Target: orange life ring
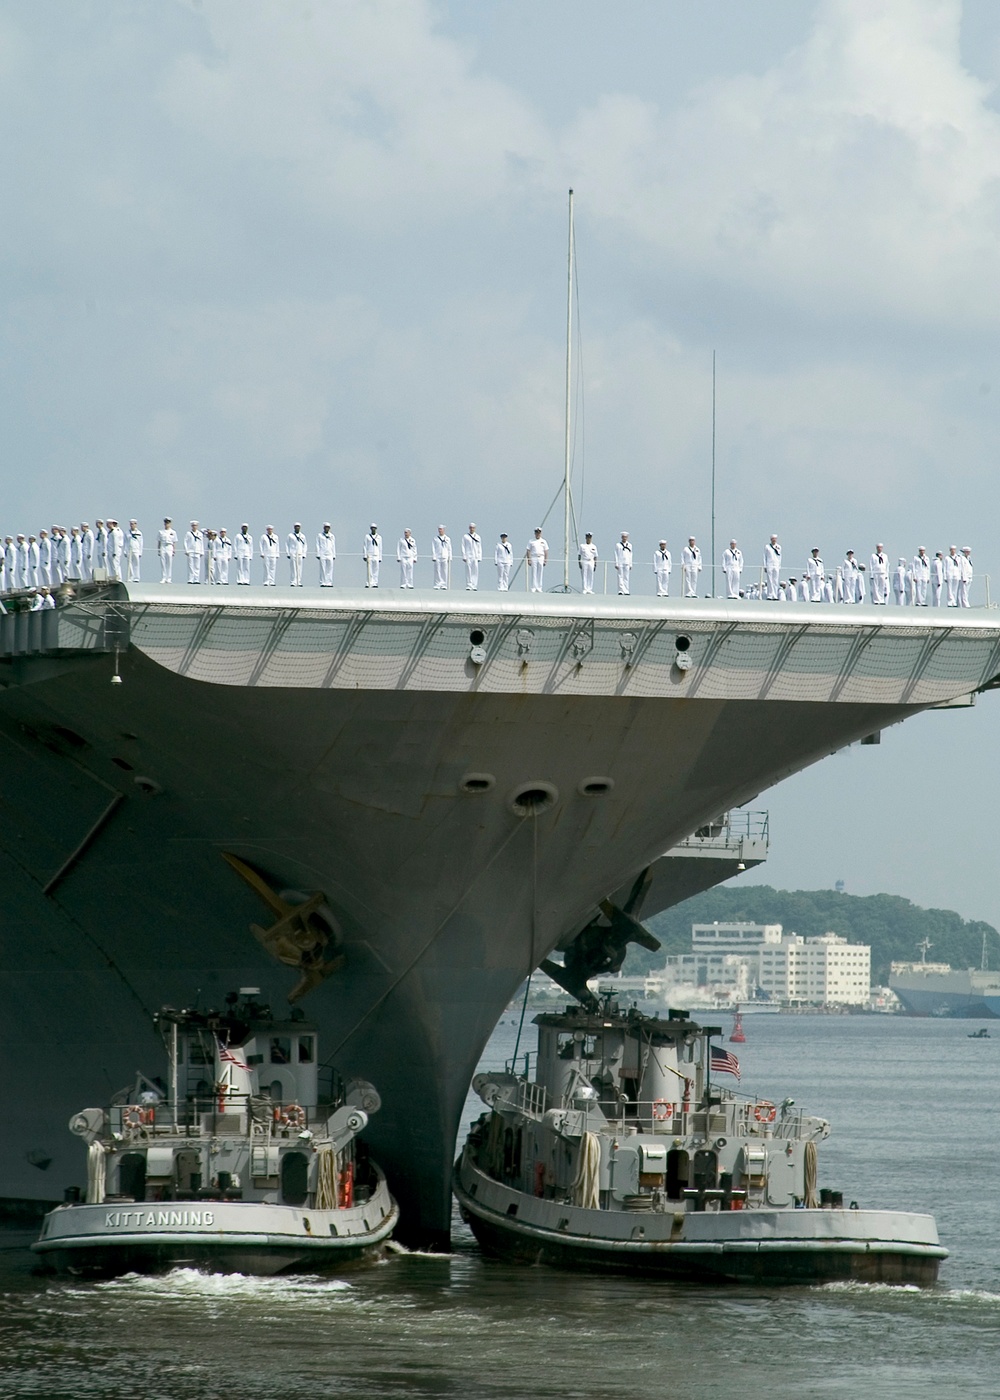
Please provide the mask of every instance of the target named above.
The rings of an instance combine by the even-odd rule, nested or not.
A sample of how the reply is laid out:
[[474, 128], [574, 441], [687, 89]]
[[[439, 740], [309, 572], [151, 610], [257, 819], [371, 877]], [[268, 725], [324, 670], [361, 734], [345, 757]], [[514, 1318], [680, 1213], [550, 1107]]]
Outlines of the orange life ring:
[[122, 1116], [122, 1121], [124, 1128], [133, 1129], [143, 1126], [144, 1122], [144, 1111], [141, 1107], [134, 1105], [123, 1107]]
[[652, 1109], [652, 1115], [655, 1120], [661, 1122], [673, 1117], [674, 1109], [674, 1105], [669, 1101], [663, 1098], [658, 1098], [653, 1102]]
[[295, 1102], [285, 1108], [282, 1115], [282, 1121], [287, 1127], [301, 1129], [305, 1127], [307, 1122], [307, 1116], [304, 1108]]
[[754, 1105], [754, 1116], [757, 1122], [762, 1123], [771, 1123], [775, 1121], [777, 1111], [775, 1105], [769, 1101], [761, 1101]]

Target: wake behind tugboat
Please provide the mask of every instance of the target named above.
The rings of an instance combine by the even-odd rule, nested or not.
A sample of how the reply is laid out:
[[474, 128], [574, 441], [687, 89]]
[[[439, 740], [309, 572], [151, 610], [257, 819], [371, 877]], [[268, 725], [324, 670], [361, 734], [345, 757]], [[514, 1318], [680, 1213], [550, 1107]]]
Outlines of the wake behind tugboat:
[[319, 1067], [316, 1029], [301, 1016], [276, 1021], [251, 987], [229, 995], [226, 1012], [163, 1009], [156, 1018], [168, 1050], [169, 1086], [139, 1074], [133, 1087], [115, 1095], [109, 1108], [86, 1108], [71, 1120], [70, 1129], [88, 1143], [87, 1202], [71, 1200], [48, 1213], [34, 1250], [48, 1266], [83, 1275], [106, 1276], [190, 1266], [216, 1271], [270, 1274], [297, 1269], [328, 1269], [381, 1257], [399, 1215], [380, 1168], [370, 1160], [359, 1137], [381, 1102], [373, 1086], [360, 1079], [346, 1082]]
[[609, 994], [593, 1006], [540, 1015], [536, 1078], [500, 1073], [477, 1075], [473, 1086], [490, 1109], [472, 1128], [455, 1170], [455, 1191], [464, 1217], [484, 1250], [510, 1259], [565, 1267], [650, 1273], [692, 1280], [792, 1284], [844, 1281], [931, 1285], [946, 1254], [930, 1215], [844, 1207], [841, 1192], [818, 1189], [818, 1144], [830, 1133], [827, 1121], [797, 1112], [792, 1102], [751, 1101], [712, 1083], [712, 1071], [732, 1072], [732, 1054], [710, 1043], [722, 1030], [696, 1025], [684, 1011], [670, 1011], [667, 1020], [621, 1009]]

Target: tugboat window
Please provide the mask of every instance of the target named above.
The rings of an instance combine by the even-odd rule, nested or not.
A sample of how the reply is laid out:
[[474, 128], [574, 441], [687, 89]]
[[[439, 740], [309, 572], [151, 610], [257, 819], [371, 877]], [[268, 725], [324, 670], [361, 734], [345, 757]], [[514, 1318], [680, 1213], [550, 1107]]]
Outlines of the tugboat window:
[[302, 1035], [298, 1037], [298, 1057], [299, 1063], [304, 1063], [309, 1064], [313, 1063], [315, 1058], [314, 1037], [310, 1035]]
[[270, 1063], [286, 1065], [291, 1063], [291, 1049], [289, 1037], [272, 1037], [270, 1043]]

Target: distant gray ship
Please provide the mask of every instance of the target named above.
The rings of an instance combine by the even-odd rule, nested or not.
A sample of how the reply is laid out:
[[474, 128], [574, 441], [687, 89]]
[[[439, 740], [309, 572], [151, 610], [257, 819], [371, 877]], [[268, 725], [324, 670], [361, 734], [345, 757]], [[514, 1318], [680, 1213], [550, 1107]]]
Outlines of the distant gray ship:
[[619, 966], [630, 938], [649, 939], [639, 923], [659, 856], [724, 811], [837, 749], [924, 709], [969, 698], [1000, 673], [1000, 620], [992, 613], [660, 599], [343, 591], [278, 600], [270, 589], [176, 591], [140, 586], [99, 588], [53, 611], [0, 618], [0, 798], [2, 1098], [7, 1136], [0, 1174], [0, 1195], [8, 1204], [57, 1199], [79, 1180], [79, 1159], [63, 1128], [72, 1111], [127, 1082], [157, 1044], [152, 1013], [200, 993], [209, 1006], [228, 988], [253, 983], [275, 1005], [288, 995], [302, 1002], [341, 1072], [373, 1079], [384, 1098], [370, 1141], [401, 1207], [403, 1237], [438, 1244], [449, 1236], [451, 1159], [461, 1107], [481, 1049], [518, 984], [541, 961], [560, 951], [566, 984]]
[[898, 962], [891, 965], [889, 985], [908, 1013], [917, 1016], [940, 1016], [979, 1019], [1000, 1019], [1000, 972], [974, 969], [952, 969], [950, 965], [926, 962]]

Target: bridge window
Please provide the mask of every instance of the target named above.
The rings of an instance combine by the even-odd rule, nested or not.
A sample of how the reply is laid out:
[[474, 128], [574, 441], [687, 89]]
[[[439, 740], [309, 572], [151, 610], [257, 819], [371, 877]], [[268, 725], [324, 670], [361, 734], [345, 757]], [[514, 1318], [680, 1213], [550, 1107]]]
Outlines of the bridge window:
[[298, 1038], [298, 1057], [299, 1063], [312, 1064], [315, 1059], [315, 1038], [311, 1035], [300, 1035]]
[[271, 1037], [270, 1046], [270, 1063], [275, 1064], [287, 1065], [291, 1063], [291, 1045], [289, 1037]]

